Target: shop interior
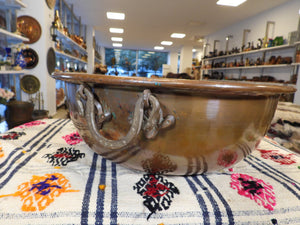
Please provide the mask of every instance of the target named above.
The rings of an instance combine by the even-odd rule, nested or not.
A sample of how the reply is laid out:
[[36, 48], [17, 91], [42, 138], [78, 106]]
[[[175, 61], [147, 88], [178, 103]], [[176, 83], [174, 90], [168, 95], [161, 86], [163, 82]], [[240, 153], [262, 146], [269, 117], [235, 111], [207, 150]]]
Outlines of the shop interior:
[[[297, 197], [298, 202], [292, 201], [290, 206], [278, 197], [280, 208], [276, 212], [275, 200], [266, 198], [259, 203], [258, 197], [247, 197], [253, 200], [249, 207], [252, 220], [245, 215], [246, 209], [234, 200], [227, 206], [228, 199], [222, 199], [217, 190], [204, 176], [203, 180], [214, 191], [203, 198], [198, 193], [207, 188], [196, 178], [175, 177], [173, 181], [188, 183], [181, 186], [181, 190], [188, 187], [196, 198], [196, 202], [202, 211], [194, 211], [181, 196], [182, 204], [187, 207], [181, 214], [177, 211], [162, 216], [171, 205], [173, 197], [178, 198], [179, 191], [165, 180], [161, 180], [165, 190], [174, 191], [160, 205], [156, 201], [151, 212], [150, 201], [137, 182], [133, 189], [145, 199], [142, 210], [150, 210], [150, 214], [135, 211], [122, 202], [114, 202], [113, 197], [118, 191], [112, 188], [109, 193], [111, 199], [109, 204], [85, 200], [92, 197], [87, 193], [96, 186], [79, 186], [69, 191], [84, 190], [84, 201], [89, 202], [91, 208], [95, 206], [95, 211], [89, 211], [84, 202], [78, 212], [75, 203], [60, 214], [55, 215], [56, 209], [49, 207], [50, 201], [44, 206], [26, 206], [25, 200], [22, 211], [32, 211], [46, 212], [45, 219], [54, 218], [53, 224], [68, 224], [66, 217], [73, 224], [88, 224], [92, 221], [96, 224], [150, 224], [151, 219], [156, 224], [198, 224], [197, 218], [207, 218], [211, 221], [201, 220], [200, 224], [232, 224], [235, 220], [245, 224], [299, 224], [299, 170], [300, 156], [300, 35], [300, 0], [242, 0], [239, 5], [224, 5], [223, 0], [85, 0], [0, 0], [0, 139], [4, 139], [1, 135], [11, 131], [15, 132], [9, 140], [22, 137], [28, 128], [23, 124], [43, 125], [43, 121], [52, 128], [65, 126], [68, 131], [74, 129], [72, 122], [55, 122], [60, 120], [69, 121], [75, 117], [75, 126], [79, 126], [80, 120], [70, 109], [75, 102], [68, 99], [66, 81], [62, 79], [54, 79], [53, 74], [75, 74], [79, 76], [91, 75], [137, 79], [139, 82], [159, 86], [164, 82], [188, 84], [194, 88], [197, 82], [219, 82], [223, 85], [237, 83], [255, 85], [259, 88], [270, 85], [295, 88], [295, 93], [281, 94], [272, 118], [268, 126], [263, 136], [261, 148], [254, 157], [241, 161], [246, 164], [238, 167], [236, 171], [243, 171], [243, 166], [253, 169], [261, 162], [253, 163], [259, 156], [272, 159], [276, 163], [285, 156], [286, 161], [280, 161], [280, 165], [298, 163], [297, 169], [280, 183], [293, 194], [287, 198]], [[106, 197], [104, 190], [110, 184], [103, 182], [105, 172], [112, 181], [110, 186], [118, 185], [115, 165], [107, 165], [108, 171], [103, 166], [106, 162], [102, 161], [100, 174], [94, 175], [101, 181], [92, 195], [98, 200]], [[14, 161], [1, 161], [1, 157], [5, 157], [0, 141], [0, 202], [8, 196], [17, 196], [20, 191], [13, 194], [7, 194], [8, 190], [5, 186], [10, 179], [10, 174], [2, 183], [1, 176], [14, 167]], [[190, 163], [185, 175], [193, 175], [207, 172], [206, 161], [191, 155], [186, 164]], [[284, 178], [283, 172], [289, 171], [270, 164], [257, 169], [257, 175], [272, 177], [270, 170]], [[90, 157], [87, 164], [92, 162], [91, 168], [100, 168], [97, 157], [87, 153], [76, 153], [76, 160]], [[27, 216], [19, 211], [15, 221], [23, 218], [26, 224], [31, 224], [29, 217], [33, 218], [33, 224], [37, 224], [42, 216], [37, 214]], [[58, 159], [48, 154], [43, 157], [52, 162], [53, 170], [64, 168]], [[59, 142], [48, 142], [53, 136], [49, 137], [36, 153], [41, 149], [64, 145]], [[223, 163], [225, 168], [218, 175], [232, 172], [231, 164]], [[8, 210], [6, 215], [0, 213], [0, 223], [2, 218], [7, 222], [13, 213]], [[226, 132], [207, 126], [207, 133], [219, 132], [226, 136]], [[78, 134], [70, 139], [67, 145], [80, 144], [74, 139], [80, 138]], [[119, 191], [118, 198], [135, 205], [134, 200], [130, 197], [123, 199]], [[209, 101], [213, 110], [220, 106], [214, 99]], [[177, 222], [177, 213], [191, 220]], [[108, 159], [116, 159], [119, 155], [107, 151]], [[171, 119], [164, 124], [161, 116], [157, 130], [162, 129]], [[256, 139], [255, 135], [247, 131], [246, 139]], [[136, 174], [119, 169], [119, 172], [134, 177]], [[27, 142], [22, 144], [23, 154], [31, 152], [25, 146]], [[165, 158], [157, 157], [157, 161], [164, 160], [164, 164], [173, 164]], [[248, 149], [240, 144], [245, 158], [248, 154]], [[92, 169], [89, 173], [87, 183], [94, 179]], [[227, 149], [228, 159], [233, 164], [240, 156], [233, 160]], [[178, 121], [180, 116], [187, 116], [188, 112], [184, 112], [173, 118]], [[282, 212], [290, 207], [289, 218]], [[166, 116], [163, 107], [156, 113]], [[135, 157], [136, 151], [132, 148], [127, 151]], [[115, 134], [108, 137], [115, 140], [120, 136]], [[264, 182], [255, 180], [259, 185], [268, 186]], [[201, 205], [209, 201], [212, 208]], [[212, 202], [216, 194], [219, 198], [217, 203]], [[239, 112], [249, 115], [249, 111], [243, 109]], [[113, 111], [109, 119], [117, 119]], [[266, 155], [266, 151], [274, 151], [272, 156]], [[14, 171], [18, 171], [24, 166], [20, 164]], [[253, 219], [255, 212], [262, 217]], [[144, 159], [143, 163], [151, 167], [148, 161]], [[160, 149], [168, 144], [156, 145]], [[103, 107], [95, 104], [95, 110]], [[270, 112], [262, 111], [263, 117]], [[222, 209], [213, 208], [222, 204]], [[159, 179], [159, 172], [157, 176], [149, 179]], [[53, 176], [44, 179], [52, 181]], [[135, 120], [128, 116], [130, 123]], [[1, 164], [5, 170], [1, 174]], [[231, 190], [225, 188], [223, 194]], [[23, 155], [15, 158], [17, 162]], [[257, 204], [264, 206], [256, 209]], [[61, 156], [67, 153], [57, 152]], [[86, 128], [81, 134], [86, 135]], [[85, 143], [84, 150], [89, 149]], [[60, 130], [52, 136], [60, 134]], [[264, 207], [267, 211], [259, 211]], [[191, 109], [190, 114], [196, 113]], [[94, 146], [93, 141], [89, 146]]]
[[[19, 104], [0, 104], [0, 112], [3, 131], [28, 121], [46, 117], [68, 117], [64, 82], [52, 78], [50, 74], [54, 72], [69, 72], [95, 74], [102, 74], [110, 76], [162, 77], [190, 79], [195, 80], [220, 80], [271, 83], [282, 85], [289, 85], [297, 88], [300, 62], [300, 25], [299, 2], [282, 0], [261, 2], [247, 1], [237, 7], [227, 6], [205, 1], [198, 3], [202, 7], [196, 8], [192, 0], [185, 4], [185, 10], [178, 6], [180, 2], [175, 3], [170, 6], [168, 2], [160, 3], [161, 7], [157, 9], [156, 5], [147, 1], [127, 3], [120, 1], [116, 3], [92, 1], [88, 4], [75, 0], [42, 1], [34, 4], [29, 0], [8, 0], [2, 1], [1, 12], [1, 88], [11, 93], [4, 102], [13, 97]], [[300, 105], [300, 95], [298, 90], [295, 94], [283, 95], [280, 101]], [[23, 107], [27, 113], [22, 118], [16, 107]], [[109, 18], [108, 12], [114, 16], [120, 14], [121, 18]], [[111, 31], [111, 29], [120, 27], [121, 31]], [[183, 35], [181, 37], [171, 37], [175, 34]], [[10, 118], [5, 117], [6, 110]]]
[[[254, 82], [274, 82], [284, 85], [297, 85], [299, 58], [298, 34], [300, 29], [298, 1], [282, 1], [246, 2], [237, 7], [224, 6], [205, 1], [199, 3], [201, 7], [194, 7], [194, 1], [189, 1], [183, 10], [177, 4], [160, 3], [161, 7], [157, 10], [155, 4], [147, 2], [133, 2], [129, 5], [121, 1], [114, 3], [93, 1], [87, 4], [77, 0], [57, 0], [32, 4], [29, 0], [18, 1], [8, 0], [2, 1], [1, 16], [1, 88], [15, 92], [14, 98], [19, 101], [33, 103], [33, 119], [45, 116], [55, 116], [58, 108], [65, 105], [64, 83], [53, 79], [48, 75], [58, 71], [102, 74], [116, 76], [167, 77], [178, 77], [181, 73], [187, 78], [198, 80], [206, 79], [215, 80], [236, 80]], [[106, 14], [111, 11], [123, 13], [124, 19], [109, 19]], [[296, 91], [295, 95], [285, 97], [284, 101], [300, 104], [300, 100]], [[111, 33], [109, 28], [119, 28], [122, 33]], [[173, 33], [183, 34], [183, 38], [171, 38]], [[5, 119], [5, 105], [1, 109], [1, 118]], [[26, 89], [26, 84], [35, 85]], [[148, 8], [147, 13], [143, 8]], [[214, 17], [209, 16], [215, 13]]]

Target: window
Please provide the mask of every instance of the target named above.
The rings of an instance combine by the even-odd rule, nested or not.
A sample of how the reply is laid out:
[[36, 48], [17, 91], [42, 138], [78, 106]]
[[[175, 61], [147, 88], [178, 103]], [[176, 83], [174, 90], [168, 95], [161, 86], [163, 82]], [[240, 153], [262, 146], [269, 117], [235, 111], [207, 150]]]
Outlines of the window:
[[117, 49], [105, 48], [105, 59], [108, 70], [108, 75], [131, 76], [135, 74], [138, 76], [146, 77], [150, 77], [151, 75], [155, 75], [162, 76], [162, 64], [167, 64], [168, 58], [168, 53], [166, 52], [142, 51], [130, 50]]
[[164, 52], [144, 51], [139, 51], [138, 54], [138, 73], [137, 71], [138, 76], [149, 77], [153, 75], [162, 76], [162, 66], [163, 64], [167, 64], [168, 58], [168, 53]]
[[105, 59], [108, 71], [107, 74], [109, 75], [128, 76], [132, 76], [133, 73], [136, 73], [136, 51], [132, 50], [128, 50], [114, 49], [106, 48], [105, 51]]

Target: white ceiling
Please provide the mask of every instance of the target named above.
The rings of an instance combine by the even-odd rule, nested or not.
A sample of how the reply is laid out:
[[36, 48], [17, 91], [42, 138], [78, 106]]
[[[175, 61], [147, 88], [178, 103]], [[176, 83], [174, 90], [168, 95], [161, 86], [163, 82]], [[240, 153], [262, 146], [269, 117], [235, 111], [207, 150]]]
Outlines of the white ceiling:
[[[123, 37], [123, 48], [128, 49], [136, 49], [153, 50], [153, 46], [160, 45], [160, 41], [173, 41], [172, 47], [165, 47], [165, 50], [178, 50], [184, 45], [191, 45], [195, 48], [199, 48], [201, 44], [195, 39], [208, 35], [237, 22], [246, 19], [264, 11], [285, 3], [290, 0], [249, 0], [238, 7], [227, 7], [216, 5], [217, 0], [66, 0], [69, 4], [73, 4], [75, 14], [81, 17], [82, 23], [93, 26], [95, 30], [97, 43], [105, 47], [112, 47], [112, 42], [110, 38], [113, 36], [118, 36]], [[124, 21], [110, 20], [106, 19], [106, 11], [117, 12], [124, 12], [126, 17]], [[120, 35], [114, 35], [108, 32], [110, 27], [117, 27], [124, 28], [124, 33]], [[187, 34], [184, 39], [173, 39], [169, 36], [174, 32]]]

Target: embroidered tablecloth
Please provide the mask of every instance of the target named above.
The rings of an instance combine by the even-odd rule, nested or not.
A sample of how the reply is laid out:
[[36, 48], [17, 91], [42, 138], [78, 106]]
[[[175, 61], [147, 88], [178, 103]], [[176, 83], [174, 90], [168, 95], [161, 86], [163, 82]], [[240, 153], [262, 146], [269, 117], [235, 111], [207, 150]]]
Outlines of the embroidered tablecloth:
[[166, 225], [177, 224], [250, 224], [300, 224], [300, 156], [282, 147], [267, 137], [263, 139], [255, 151], [245, 159], [233, 167], [209, 174], [194, 176], [174, 176], [152, 175], [130, 170], [109, 161], [96, 154], [84, 143], [70, 120], [58, 119], [47, 119], [24, 124], [0, 135], [0, 224], [118, 224], [122, 225], [145, 224], [162, 224]]

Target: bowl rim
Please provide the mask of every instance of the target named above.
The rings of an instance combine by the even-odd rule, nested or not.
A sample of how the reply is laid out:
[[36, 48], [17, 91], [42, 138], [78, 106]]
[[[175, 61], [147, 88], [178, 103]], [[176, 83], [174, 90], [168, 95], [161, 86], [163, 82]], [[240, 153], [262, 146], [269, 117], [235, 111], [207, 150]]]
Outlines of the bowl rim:
[[242, 81], [214, 80], [191, 80], [183, 79], [161, 78], [130, 77], [123, 77], [107, 75], [81, 73], [67, 72], [55, 72], [50, 75], [55, 79], [77, 84], [86, 83], [93, 83], [103, 85], [125, 87], [136, 87], [156, 89], [173, 89], [181, 91], [189, 91], [196, 92], [228, 94], [255, 95], [267, 95], [295, 93], [297, 89], [290, 85], [284, 85], [276, 83], [271, 83]]

